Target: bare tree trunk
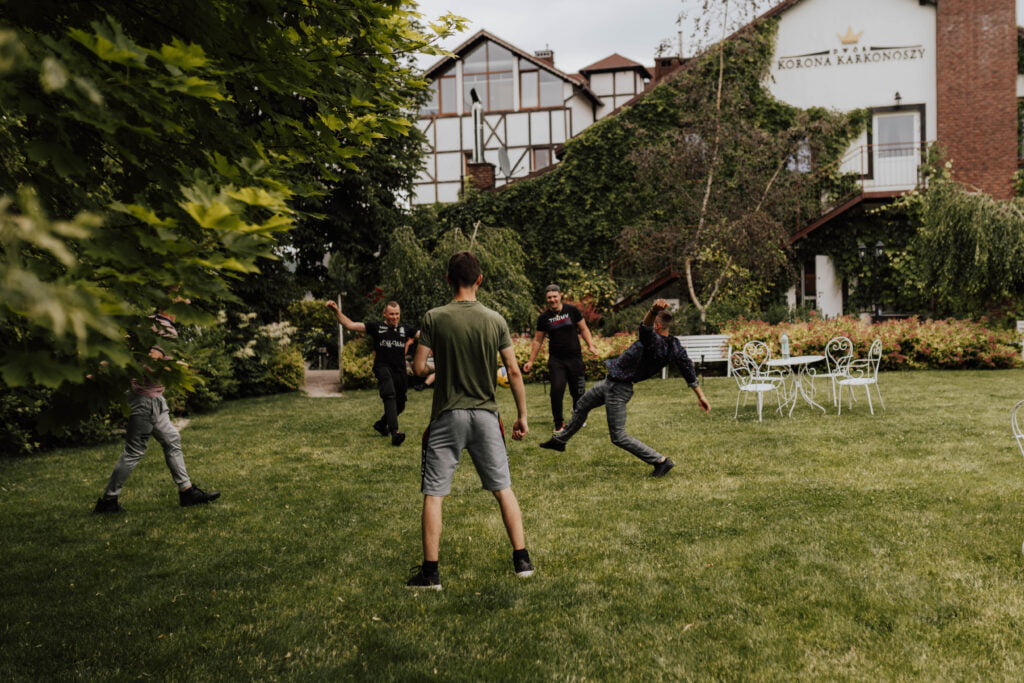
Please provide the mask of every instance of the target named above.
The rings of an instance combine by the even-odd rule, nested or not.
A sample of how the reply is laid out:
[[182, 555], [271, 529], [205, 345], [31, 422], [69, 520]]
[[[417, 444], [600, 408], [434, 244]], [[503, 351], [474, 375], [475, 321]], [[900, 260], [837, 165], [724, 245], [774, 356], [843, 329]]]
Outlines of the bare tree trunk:
[[[707, 218], [707, 211], [720, 155], [721, 135], [721, 111], [725, 64], [724, 63], [725, 37], [725, 28], [728, 24], [728, 1], [725, 1], [725, 14], [723, 18], [723, 35], [719, 43], [719, 54], [718, 77], [716, 89], [715, 114], [715, 132], [712, 148], [712, 152], [694, 241], [699, 247]], [[685, 270], [688, 292], [692, 303], [700, 313], [701, 327], [706, 323], [706, 310], [711, 300], [702, 302], [696, 291], [693, 276], [693, 262], [694, 258], [691, 256], [686, 259]], [[715, 291], [719, 288], [716, 282]]]

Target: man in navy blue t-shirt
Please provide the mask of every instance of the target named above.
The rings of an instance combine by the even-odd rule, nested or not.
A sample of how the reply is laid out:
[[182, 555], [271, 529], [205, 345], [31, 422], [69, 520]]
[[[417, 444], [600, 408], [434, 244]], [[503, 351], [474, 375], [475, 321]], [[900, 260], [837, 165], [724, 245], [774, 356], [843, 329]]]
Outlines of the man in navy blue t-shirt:
[[568, 425], [551, 439], [539, 445], [544, 448], [563, 452], [568, 441], [583, 425], [590, 411], [604, 403], [611, 442], [653, 466], [652, 477], [662, 477], [674, 466], [674, 462], [627, 433], [626, 428], [626, 405], [633, 395], [633, 385], [660, 373], [661, 369], [670, 363], [674, 363], [687, 383], [697, 396], [699, 407], [706, 413], [710, 411], [710, 406], [699, 385], [693, 364], [677, 338], [669, 334], [672, 315], [667, 310], [667, 302], [660, 298], [652, 306], [641, 323], [637, 340], [619, 357], [605, 361], [608, 371], [607, 377], [587, 391], [580, 400]]
[[400, 306], [396, 301], [387, 302], [383, 312], [384, 321], [355, 322], [342, 313], [335, 302], [329, 301], [326, 305], [335, 313], [339, 322], [349, 331], [367, 333], [372, 340], [375, 353], [373, 371], [378, 383], [378, 389], [384, 405], [384, 414], [372, 427], [383, 436], [391, 436], [392, 444], [397, 447], [405, 440], [405, 434], [399, 431], [398, 416], [405, 409], [407, 398], [407, 375], [405, 357], [419, 332], [415, 327], [402, 324]]

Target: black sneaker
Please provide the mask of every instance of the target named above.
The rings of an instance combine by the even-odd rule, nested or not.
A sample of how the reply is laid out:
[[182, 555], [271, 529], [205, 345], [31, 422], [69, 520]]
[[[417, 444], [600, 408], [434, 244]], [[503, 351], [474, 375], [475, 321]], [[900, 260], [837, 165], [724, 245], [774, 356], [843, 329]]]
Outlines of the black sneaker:
[[440, 591], [442, 587], [438, 571], [427, 575], [423, 570], [422, 565], [413, 568], [414, 573], [412, 577], [407, 581], [406, 586], [411, 588], [435, 590]]
[[654, 469], [651, 475], [653, 477], [663, 477], [674, 467], [675, 463], [670, 459], [666, 457], [663, 461], [654, 465]]
[[555, 438], [553, 438], [539, 444], [540, 447], [543, 448], [557, 451], [564, 452], [566, 448], [566, 443], [559, 441]]
[[194, 485], [188, 489], [179, 493], [179, 504], [183, 507], [206, 504], [215, 500], [221, 496], [220, 491], [205, 491]]
[[533, 575], [535, 570], [534, 567], [528, 558], [514, 558], [513, 560], [515, 575], [520, 578], [527, 578]]
[[381, 436], [388, 436], [389, 432], [385, 420], [377, 420], [373, 425], [373, 429], [377, 431]]
[[94, 508], [93, 513], [121, 513], [126, 512], [126, 509], [119, 504], [118, 497], [115, 496], [111, 498], [103, 497], [99, 498]]
[[396, 432], [391, 435], [391, 442], [393, 446], [400, 446], [404, 441], [406, 437], [405, 433], [400, 432]]

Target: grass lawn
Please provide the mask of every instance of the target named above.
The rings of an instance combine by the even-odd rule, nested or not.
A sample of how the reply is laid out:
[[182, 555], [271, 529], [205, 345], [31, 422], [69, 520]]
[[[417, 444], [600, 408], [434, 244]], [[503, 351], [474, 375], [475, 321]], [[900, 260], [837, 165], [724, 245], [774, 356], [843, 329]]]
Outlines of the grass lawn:
[[[123, 491], [124, 516], [90, 515], [119, 451], [119, 445], [65, 450], [27, 459], [0, 458], [0, 680], [119, 680], [372, 679], [376, 680], [997, 679], [1024, 679], [1024, 462], [1010, 435], [1009, 410], [1024, 394], [1024, 371], [886, 373], [880, 378], [887, 411], [871, 416], [863, 399], [840, 417], [799, 406], [791, 420], [770, 412], [758, 424], [752, 401], [734, 421], [735, 384], [724, 377], [705, 380], [712, 416], [700, 416], [693, 395], [678, 378], [640, 384], [630, 407], [630, 431], [678, 462], [665, 479], [650, 479], [648, 466], [610, 444], [600, 409], [562, 455], [536, 447], [551, 432], [547, 398], [541, 385], [528, 386], [532, 433], [525, 442], [509, 444], [514, 486], [522, 506], [536, 576], [520, 581], [511, 572], [510, 551], [493, 497], [482, 491], [467, 457], [445, 504], [441, 592], [413, 592], [403, 584], [420, 559], [419, 434], [426, 422], [431, 393], [413, 393], [402, 423], [411, 438], [397, 449], [370, 428], [380, 409], [375, 391], [357, 391], [336, 399], [285, 395], [230, 403], [214, 414], [196, 418], [183, 432], [186, 461], [196, 483], [223, 491], [222, 499], [207, 507], [182, 509], [155, 442]], [[507, 419], [513, 414], [511, 395], [501, 390]]]

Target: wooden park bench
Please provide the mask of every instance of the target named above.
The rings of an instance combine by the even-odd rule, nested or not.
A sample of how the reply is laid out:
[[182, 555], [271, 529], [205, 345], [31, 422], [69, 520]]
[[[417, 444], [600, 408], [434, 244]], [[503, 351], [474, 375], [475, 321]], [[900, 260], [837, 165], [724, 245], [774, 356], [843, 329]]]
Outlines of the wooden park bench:
[[[717, 362], [725, 362], [727, 366], [727, 376], [731, 376], [731, 366], [729, 362], [732, 347], [729, 342], [729, 335], [686, 335], [677, 337], [698, 370], [706, 363]], [[664, 367], [662, 371], [662, 379], [667, 378], [668, 367]]]

